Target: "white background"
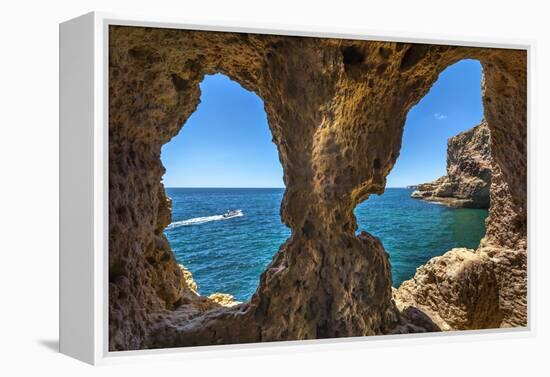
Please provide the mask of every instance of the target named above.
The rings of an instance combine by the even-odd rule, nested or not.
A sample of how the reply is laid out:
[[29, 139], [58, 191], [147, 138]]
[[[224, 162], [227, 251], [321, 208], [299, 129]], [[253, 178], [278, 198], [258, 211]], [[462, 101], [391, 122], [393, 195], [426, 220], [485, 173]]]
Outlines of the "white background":
[[[183, 1], [152, 0], [8, 1], [1, 2], [0, 86], [1, 90], [0, 120], [0, 201], [0, 374], [6, 376], [52, 374], [85, 376], [90, 375], [236, 375], [287, 376], [397, 374], [432, 376], [479, 375], [540, 375], [549, 373], [549, 285], [548, 230], [548, 167], [549, 87], [550, 12], [544, 8], [544, 1], [395, 1], [313, 1], [283, 0], [261, 1]], [[289, 352], [260, 355], [229, 356], [215, 359], [199, 359], [94, 368], [56, 353], [58, 334], [58, 23], [92, 10], [184, 18], [191, 21], [235, 21], [289, 25], [297, 29], [301, 25], [350, 28], [390, 33], [412, 31], [434, 36], [438, 35], [532, 39], [537, 41], [532, 97], [533, 113], [531, 135], [532, 166], [531, 175], [531, 253], [536, 253], [534, 289], [536, 336], [520, 339], [461, 341], [458, 336], [442, 343], [436, 340], [408, 341], [392, 345], [341, 347], [323, 346], [314, 351], [303, 352], [293, 349]]]

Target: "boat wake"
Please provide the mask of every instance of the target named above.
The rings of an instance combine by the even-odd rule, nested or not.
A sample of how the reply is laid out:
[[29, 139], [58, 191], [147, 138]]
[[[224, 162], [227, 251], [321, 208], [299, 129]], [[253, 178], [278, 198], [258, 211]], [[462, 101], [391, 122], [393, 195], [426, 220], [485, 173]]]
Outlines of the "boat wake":
[[202, 217], [200, 217], [184, 220], [173, 222], [167, 226], [166, 230], [187, 226], [198, 225], [214, 221], [227, 220], [236, 217], [242, 217], [243, 215], [242, 211], [239, 210], [229, 216], [227, 214], [223, 215], [217, 215]]

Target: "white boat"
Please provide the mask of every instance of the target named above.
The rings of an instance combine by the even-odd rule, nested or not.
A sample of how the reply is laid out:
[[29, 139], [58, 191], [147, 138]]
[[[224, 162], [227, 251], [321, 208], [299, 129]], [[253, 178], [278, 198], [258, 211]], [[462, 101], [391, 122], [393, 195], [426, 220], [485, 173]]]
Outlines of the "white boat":
[[221, 216], [226, 219], [230, 218], [243, 216], [243, 213], [241, 209], [237, 209], [239, 210], [229, 210]]

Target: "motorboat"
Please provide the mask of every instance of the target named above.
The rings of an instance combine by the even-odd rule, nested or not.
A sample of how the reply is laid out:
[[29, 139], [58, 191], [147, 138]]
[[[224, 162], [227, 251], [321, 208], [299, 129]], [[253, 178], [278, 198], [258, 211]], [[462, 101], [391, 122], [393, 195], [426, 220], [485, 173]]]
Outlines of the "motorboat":
[[237, 209], [239, 210], [229, 210], [221, 216], [226, 219], [236, 217], [243, 216], [243, 213], [241, 209]]

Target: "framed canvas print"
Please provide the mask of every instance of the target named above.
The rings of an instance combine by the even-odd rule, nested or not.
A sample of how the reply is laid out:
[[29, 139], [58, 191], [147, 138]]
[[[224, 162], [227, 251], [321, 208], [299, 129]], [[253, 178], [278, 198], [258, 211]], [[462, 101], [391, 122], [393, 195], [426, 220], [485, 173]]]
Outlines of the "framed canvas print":
[[318, 30], [255, 29], [240, 25], [190, 25], [176, 22], [92, 13], [60, 24], [61, 153], [60, 351], [90, 363], [202, 350], [298, 348], [307, 345], [391, 339], [395, 343], [426, 336], [438, 342], [452, 335], [484, 337], [529, 333], [528, 214], [528, 125], [529, 43], [492, 40], [434, 40], [417, 37]]

